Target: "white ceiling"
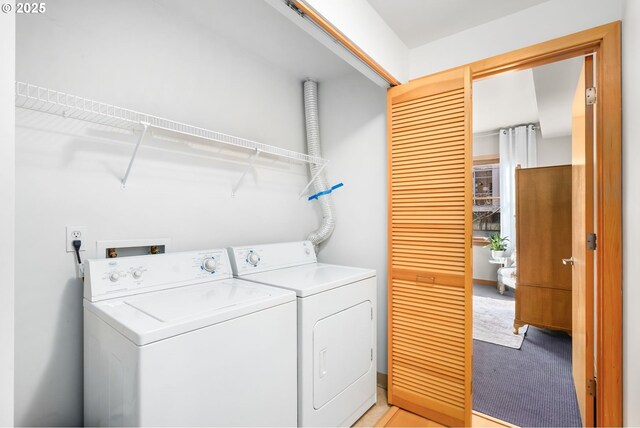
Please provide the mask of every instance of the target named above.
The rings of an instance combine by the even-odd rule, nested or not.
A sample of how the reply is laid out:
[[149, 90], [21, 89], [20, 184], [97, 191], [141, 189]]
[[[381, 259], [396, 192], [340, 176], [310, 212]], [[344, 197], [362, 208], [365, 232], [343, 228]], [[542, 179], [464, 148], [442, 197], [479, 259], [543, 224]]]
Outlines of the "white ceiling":
[[527, 70], [505, 73], [473, 83], [473, 132], [477, 134], [522, 124], [539, 123], [543, 139], [571, 135], [572, 105], [582, 64], [582, 57], [579, 57]]
[[414, 48], [440, 38], [483, 24], [544, 2], [549, 0], [402, 0], [367, 0], [405, 44], [410, 49]]
[[473, 87], [473, 133], [480, 133], [497, 130], [503, 127], [508, 127], [522, 124], [535, 123], [539, 121], [538, 109], [532, 71], [532, 69], [505, 73], [497, 76], [474, 82]]
[[564, 61], [553, 63], [533, 69], [533, 77], [538, 103], [538, 110], [543, 138], [549, 138], [571, 135], [572, 106], [580, 73], [582, 68], [583, 58], [578, 57]]
[[355, 71], [352, 67], [284, 16], [265, 1], [247, 0], [215, 0], [211, 1], [191, 0], [154, 0], [157, 4], [169, 9], [172, 13], [182, 16], [198, 25], [205, 26], [218, 35], [232, 41], [239, 46], [239, 51], [248, 51], [280, 67], [285, 71], [301, 79], [310, 78], [321, 80], [343, 75]]

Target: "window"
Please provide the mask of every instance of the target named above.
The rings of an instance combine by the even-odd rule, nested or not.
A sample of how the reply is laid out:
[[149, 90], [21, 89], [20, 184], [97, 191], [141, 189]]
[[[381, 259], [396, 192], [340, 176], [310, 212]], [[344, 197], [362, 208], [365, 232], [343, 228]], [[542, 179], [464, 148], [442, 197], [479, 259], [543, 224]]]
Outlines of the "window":
[[474, 242], [481, 244], [485, 243], [484, 238], [496, 232], [500, 233], [500, 189], [499, 160], [496, 156], [488, 159], [484, 158], [480, 159], [474, 158], [473, 175], [473, 234]]

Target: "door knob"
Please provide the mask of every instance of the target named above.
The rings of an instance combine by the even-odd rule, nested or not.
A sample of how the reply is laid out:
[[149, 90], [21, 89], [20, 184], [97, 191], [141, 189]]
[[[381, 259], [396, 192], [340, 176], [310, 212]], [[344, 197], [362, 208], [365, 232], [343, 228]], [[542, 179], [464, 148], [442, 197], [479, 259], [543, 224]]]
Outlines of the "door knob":
[[567, 259], [566, 258], [562, 259], [562, 263], [565, 265], [571, 265], [573, 266], [575, 261], [573, 257]]

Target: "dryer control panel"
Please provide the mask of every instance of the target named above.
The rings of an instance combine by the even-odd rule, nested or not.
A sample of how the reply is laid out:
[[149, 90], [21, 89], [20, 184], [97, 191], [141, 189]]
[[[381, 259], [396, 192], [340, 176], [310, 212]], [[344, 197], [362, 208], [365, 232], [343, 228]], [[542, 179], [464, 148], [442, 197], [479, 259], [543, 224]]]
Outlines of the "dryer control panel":
[[222, 249], [188, 252], [182, 252], [107, 259], [89, 259], [84, 261], [85, 271], [84, 298], [93, 302], [112, 298], [189, 285], [215, 280], [228, 279], [232, 277], [232, 272], [227, 251]]
[[307, 264], [316, 263], [317, 259], [313, 245], [310, 241], [293, 242], [237, 247], [228, 248], [234, 276], [238, 276]]

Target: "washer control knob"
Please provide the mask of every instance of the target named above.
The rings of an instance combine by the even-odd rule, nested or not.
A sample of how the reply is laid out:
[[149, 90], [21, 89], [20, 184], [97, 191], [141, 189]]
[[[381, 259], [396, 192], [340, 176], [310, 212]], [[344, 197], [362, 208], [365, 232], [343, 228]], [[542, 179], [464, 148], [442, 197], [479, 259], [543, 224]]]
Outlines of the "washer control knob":
[[257, 266], [260, 261], [260, 257], [259, 256], [256, 252], [252, 251], [250, 251], [247, 256], [247, 257], [246, 261], [250, 264], [254, 266]]
[[135, 269], [132, 273], [133, 278], [136, 279], [140, 279], [142, 275], [142, 271], [139, 269]]
[[109, 274], [109, 278], [111, 282], [116, 282], [119, 280], [120, 276], [120, 274], [119, 273], [114, 271]]
[[212, 273], [216, 271], [217, 265], [215, 258], [211, 257], [204, 259], [202, 263], [202, 267], [205, 271], [210, 272]]

